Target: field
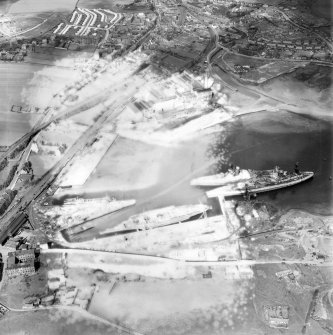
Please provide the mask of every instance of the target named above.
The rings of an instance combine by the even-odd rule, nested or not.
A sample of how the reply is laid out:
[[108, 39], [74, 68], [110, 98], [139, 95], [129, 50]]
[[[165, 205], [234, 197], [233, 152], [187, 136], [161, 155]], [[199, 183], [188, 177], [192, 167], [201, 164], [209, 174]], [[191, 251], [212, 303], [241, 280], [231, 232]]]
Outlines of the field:
[[184, 67], [185, 66], [189, 63], [189, 60], [185, 60], [171, 55], [167, 55], [167, 57], [163, 58], [162, 63], [164, 66], [173, 68], [175, 67], [179, 69]]
[[[45, 17], [42, 24], [38, 26], [37, 26], [33, 29], [26, 32], [22, 35], [25, 38], [30, 38], [43, 36], [44, 34], [52, 32], [59, 22], [63, 20], [66, 17], [68, 17], [68, 13], [61, 12], [55, 13], [42, 13], [38, 15]], [[44, 20], [47, 19], [46, 21]]]
[[134, 0], [79, 0], [78, 6], [81, 7], [91, 9], [97, 8], [108, 9], [112, 9], [117, 8], [117, 5], [126, 5], [130, 4], [134, 2]]
[[225, 64], [233, 69], [233, 65], [237, 64], [238, 65], [244, 65], [242, 66], [248, 65], [257, 68], [268, 64], [272, 62], [271, 60], [265, 60], [247, 57], [244, 56], [227, 53], [222, 57], [222, 58]]
[[77, 0], [60, 0], [51, 2], [42, 0], [19, 0], [12, 5], [9, 10], [9, 14], [24, 13], [34, 13], [53, 12], [57, 12], [66, 11], [71, 12], [74, 8]]
[[63, 309], [53, 309], [49, 310], [30, 311], [20, 312], [9, 312], [6, 316], [1, 319], [1, 333], [8, 335], [46, 335], [72, 334], [91, 335], [102, 335], [106, 334], [111, 335], [121, 335], [123, 334], [107, 324], [91, 318], [87, 318], [87, 315], [83, 315], [78, 312], [71, 311]]
[[274, 61], [257, 59], [236, 55], [226, 54], [223, 58], [219, 60], [221, 66], [225, 65], [230, 70], [234, 72], [234, 65], [248, 66], [253, 67], [249, 72], [245, 72], [237, 75], [244, 81], [252, 83], [262, 83], [266, 81], [274, 78], [286, 73], [294, 71], [297, 68], [306, 64], [281, 61]]
[[39, 294], [44, 295], [47, 291], [47, 280], [45, 268], [40, 268], [36, 274], [32, 276], [27, 277], [19, 276], [15, 278], [7, 279], [3, 286], [0, 294], [0, 298], [3, 303], [12, 308], [21, 309], [24, 302], [24, 298], [33, 294]]

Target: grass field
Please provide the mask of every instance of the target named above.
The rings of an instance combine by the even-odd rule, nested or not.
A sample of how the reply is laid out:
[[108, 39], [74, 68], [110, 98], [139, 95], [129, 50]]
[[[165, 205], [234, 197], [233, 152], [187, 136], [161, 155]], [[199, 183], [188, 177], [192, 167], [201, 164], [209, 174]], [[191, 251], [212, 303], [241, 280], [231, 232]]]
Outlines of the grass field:
[[9, 12], [10, 14], [21, 13], [34, 13], [51, 12], [55, 12], [66, 11], [71, 12], [75, 8], [76, 0], [59, 0], [55, 1], [35, 0], [20, 0], [11, 5]]
[[274, 61], [267, 59], [259, 59], [247, 57], [239, 55], [230, 54], [226, 54], [221, 60], [220, 58], [218, 62], [224, 65], [224, 67], [228, 67], [230, 71], [234, 71], [234, 65], [238, 65], [254, 67], [248, 72], [237, 74], [240, 78], [246, 81], [253, 83], [262, 83], [266, 81], [286, 73], [294, 71], [297, 68], [306, 64], [298, 62], [299, 63], [284, 61]]
[[223, 61], [228, 65], [233, 68], [234, 65], [240, 65], [244, 66], [247, 65], [252, 66], [257, 68], [265, 65], [271, 63], [271, 60], [264, 60], [247, 57], [228, 53], [223, 57]]
[[59, 309], [57, 310], [43, 310], [19, 312], [9, 312], [1, 320], [1, 326], [0, 333], [5, 335], [57, 335], [61, 334], [66, 335], [78, 334], [83, 335], [121, 335], [123, 334], [107, 324], [102, 323], [96, 320], [89, 319], [77, 312]]
[[81, 7], [91, 9], [98, 8], [107, 9], [111, 9], [117, 7], [117, 5], [126, 5], [131, 4], [135, 1], [133, 0], [79, 0], [78, 6]]

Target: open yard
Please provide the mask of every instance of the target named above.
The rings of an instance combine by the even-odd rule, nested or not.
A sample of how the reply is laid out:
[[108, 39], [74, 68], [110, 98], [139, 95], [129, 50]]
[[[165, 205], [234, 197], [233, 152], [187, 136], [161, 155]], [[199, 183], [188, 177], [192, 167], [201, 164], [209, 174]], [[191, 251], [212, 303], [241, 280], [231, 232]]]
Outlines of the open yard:
[[240, 286], [237, 282], [227, 281], [218, 275], [210, 279], [186, 280], [173, 280], [141, 282], [130, 282], [117, 284], [110, 294], [105, 294], [105, 290], [95, 293], [89, 311], [94, 314], [111, 320], [125, 324], [145, 334], [178, 334], [199, 335], [228, 334], [231, 330], [243, 326], [243, 319], [247, 312], [247, 305], [252, 303], [248, 298], [251, 287], [244, 285]]
[[84, 335], [122, 335], [124, 334], [108, 324], [97, 320], [87, 318], [86, 314], [83, 315], [79, 312], [67, 310], [60, 308], [58, 309], [31, 311], [17, 312], [9, 312], [1, 320], [1, 334], [12, 335], [26, 335], [30, 334], [39, 335], [79, 334]]
[[47, 278], [45, 268], [41, 267], [35, 275], [27, 277], [22, 276], [14, 277], [16, 278], [4, 279], [6, 280], [2, 287], [0, 294], [0, 300], [10, 308], [21, 309], [24, 303], [24, 298], [34, 295], [43, 295], [47, 293]]

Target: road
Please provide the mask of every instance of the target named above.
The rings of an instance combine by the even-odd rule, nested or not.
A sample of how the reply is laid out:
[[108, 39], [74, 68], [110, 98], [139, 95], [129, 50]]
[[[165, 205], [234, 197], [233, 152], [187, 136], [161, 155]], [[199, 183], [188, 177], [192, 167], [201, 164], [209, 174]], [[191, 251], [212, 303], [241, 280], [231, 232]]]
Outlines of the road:
[[196, 261], [190, 260], [181, 260], [162, 256], [142, 254], [136, 253], [128, 253], [112, 251], [92, 250], [88, 249], [70, 248], [53, 248], [51, 249], [43, 249], [40, 251], [44, 254], [51, 254], [64, 253], [71, 254], [92, 255], [96, 255], [96, 260], [97, 258], [100, 262], [103, 257], [103, 255], [110, 254], [117, 256], [124, 256], [128, 259], [133, 258], [132, 264], [137, 264], [138, 261], [141, 260], [146, 262], [150, 260], [155, 263], [158, 260], [166, 262], [166, 266], [170, 262], [185, 266], [207, 266], [211, 265], [220, 266], [251, 266], [265, 264], [295, 264], [314, 265], [322, 267], [333, 267], [333, 262], [323, 262], [312, 260], [252, 260], [241, 259], [243, 260], [217, 261], [204, 261], [200, 260]]

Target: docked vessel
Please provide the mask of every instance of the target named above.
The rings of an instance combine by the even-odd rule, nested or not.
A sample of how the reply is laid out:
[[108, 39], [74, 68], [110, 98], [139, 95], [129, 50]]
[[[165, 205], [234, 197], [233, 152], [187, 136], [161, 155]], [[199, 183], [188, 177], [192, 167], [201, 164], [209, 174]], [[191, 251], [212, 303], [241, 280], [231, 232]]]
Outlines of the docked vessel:
[[55, 218], [55, 222], [62, 228], [68, 228], [97, 218], [120, 210], [127, 207], [135, 205], [136, 201], [134, 199], [124, 200], [111, 199], [107, 197], [102, 198], [87, 199], [77, 198], [66, 199], [62, 205], [56, 205], [48, 206], [43, 209], [43, 213], [48, 216]]
[[100, 215], [97, 216], [102, 216], [108, 213], [114, 212], [119, 210], [123, 208], [135, 205], [136, 200], [132, 199], [126, 200], [118, 200], [114, 198], [104, 197], [102, 198], [94, 198], [90, 199], [78, 198], [74, 198], [66, 199], [63, 204], [62, 209], [63, 213], [75, 211], [79, 214], [79, 212], [83, 213], [88, 212], [86, 213], [96, 212]]
[[106, 197], [96, 198], [81, 198], [77, 197], [73, 198], [68, 198], [64, 200], [63, 205], [66, 206], [76, 205], [87, 204], [106, 204], [112, 202], [114, 202], [116, 199], [105, 196]]
[[106, 230], [100, 233], [102, 234], [109, 233], [117, 231], [126, 230], [130, 230], [134, 229], [139, 230], [143, 230], [176, 223], [184, 221], [196, 215], [201, 214], [211, 209], [211, 207], [207, 205], [201, 204], [195, 205], [171, 206], [162, 208], [149, 211], [135, 215], [131, 216], [128, 220], [122, 222], [115, 227]]
[[312, 178], [314, 173], [309, 171], [307, 172], [299, 172], [289, 173], [278, 168], [273, 169], [275, 170], [264, 170], [262, 171], [248, 170], [251, 177], [248, 180], [239, 182], [232, 182], [207, 192], [206, 193], [208, 197], [213, 197], [222, 196], [227, 197], [241, 195], [249, 193], [260, 193], [274, 190], [292, 186], [300, 183]]
[[250, 179], [251, 179], [251, 171], [249, 170], [244, 170], [246, 169], [240, 170], [237, 169], [233, 170], [229, 169], [227, 173], [221, 173], [213, 175], [201, 177], [194, 179], [191, 180], [190, 184], [193, 186], [220, 186], [228, 184], [228, 183], [246, 181]]

